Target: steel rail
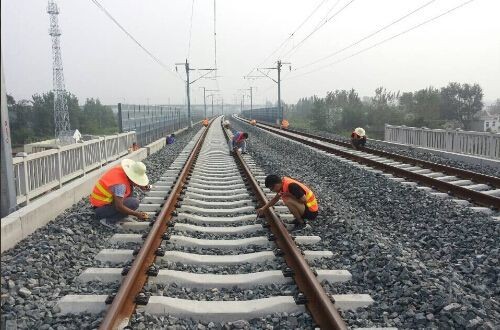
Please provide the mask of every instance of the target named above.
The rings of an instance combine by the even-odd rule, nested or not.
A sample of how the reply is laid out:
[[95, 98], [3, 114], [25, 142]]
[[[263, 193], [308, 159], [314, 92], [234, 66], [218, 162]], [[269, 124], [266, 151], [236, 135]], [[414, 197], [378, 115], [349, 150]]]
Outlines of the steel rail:
[[[283, 253], [283, 256], [288, 266], [292, 269], [295, 282], [299, 289], [304, 295], [306, 299], [305, 305], [316, 323], [323, 329], [347, 329], [347, 326], [337, 310], [332, 299], [327, 294], [296, 244], [281, 220], [271, 208], [264, 213], [271, 230], [274, 235], [276, 244]], [[264, 205], [268, 201], [266, 195], [259, 185], [240, 153], [235, 153], [234, 157], [241, 168], [247, 180], [261, 205]], [[227, 131], [224, 128], [224, 133], [228, 139]]]
[[144, 243], [141, 247], [118, 291], [111, 305], [107, 311], [103, 320], [100, 325], [99, 329], [103, 330], [116, 329], [123, 329], [128, 323], [130, 318], [136, 307], [136, 298], [143, 288], [148, 278], [147, 272], [150, 266], [153, 265], [156, 255], [156, 251], [160, 247], [164, 234], [168, 228], [168, 224], [172, 217], [172, 213], [176, 207], [177, 202], [190, 171], [198, 155], [207, 133], [208, 127], [207, 128], [197, 142], [171, 190], [169, 195], [162, 207]]
[[[494, 209], [500, 209], [500, 198], [477, 191], [472, 190], [465, 187], [459, 186], [420, 174], [405, 170], [405, 169], [383, 163], [357, 155], [326, 145], [313, 141], [308, 140], [299, 136], [293, 135], [294, 134], [300, 135], [300, 133], [289, 134], [286, 130], [282, 130], [259, 123], [257, 126], [261, 128], [313, 147], [333, 154], [339, 155], [343, 157], [395, 175], [401, 177], [429, 186], [435, 189], [472, 202], [482, 206]], [[493, 181], [493, 182], [499, 178], [485, 176]], [[472, 180], [482, 183], [473, 176]], [[490, 180], [487, 184], [491, 184]], [[450, 169], [457, 169], [444, 167]]]

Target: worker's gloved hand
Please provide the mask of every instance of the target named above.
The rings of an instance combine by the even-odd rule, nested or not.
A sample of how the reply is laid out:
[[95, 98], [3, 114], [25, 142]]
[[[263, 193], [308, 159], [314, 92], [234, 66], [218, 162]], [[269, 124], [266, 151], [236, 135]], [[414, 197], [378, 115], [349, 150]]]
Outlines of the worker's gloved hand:
[[149, 183], [147, 186], [143, 186], [139, 187], [141, 188], [141, 190], [145, 191], [149, 191], [151, 190], [151, 186]]
[[138, 214], [137, 218], [144, 221], [149, 219], [149, 215], [145, 212], [139, 212], [139, 216]]
[[256, 210], [257, 215], [259, 216], [263, 216], [265, 211], [263, 208], [260, 208]]

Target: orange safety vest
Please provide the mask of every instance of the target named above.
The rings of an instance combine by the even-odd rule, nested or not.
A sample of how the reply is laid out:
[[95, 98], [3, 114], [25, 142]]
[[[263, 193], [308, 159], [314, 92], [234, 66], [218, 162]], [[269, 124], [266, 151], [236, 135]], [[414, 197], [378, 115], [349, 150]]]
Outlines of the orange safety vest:
[[289, 122], [285, 119], [283, 119], [281, 123], [282, 128], [287, 129], [289, 126]]
[[206, 119], [204, 119], [203, 122], [203, 126], [207, 127], [209, 125], [209, 121]]
[[132, 191], [132, 187], [130, 182], [121, 165], [117, 165], [105, 173], [98, 181], [94, 187], [91, 195], [90, 196], [90, 203], [96, 207], [100, 207], [109, 204], [113, 203], [113, 195], [110, 190], [110, 187], [117, 184], [124, 184], [126, 187], [126, 191], [124, 197], [125, 198], [131, 195]]
[[314, 194], [309, 188], [300, 182], [291, 178], [287, 177], [283, 177], [282, 182], [282, 192], [288, 193], [289, 192], [288, 188], [291, 183], [295, 183], [297, 184], [305, 191], [306, 203], [307, 208], [312, 212], [317, 212], [318, 210], [318, 204]]

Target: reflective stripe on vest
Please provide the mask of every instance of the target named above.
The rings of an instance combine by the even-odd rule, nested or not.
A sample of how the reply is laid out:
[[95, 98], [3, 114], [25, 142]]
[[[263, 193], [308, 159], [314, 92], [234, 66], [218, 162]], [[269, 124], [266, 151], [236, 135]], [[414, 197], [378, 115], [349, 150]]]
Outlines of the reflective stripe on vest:
[[92, 192], [91, 196], [96, 199], [107, 203], [111, 203], [113, 200], [113, 195], [102, 186], [100, 182], [98, 182], [95, 186], [97, 189], [102, 195], [102, 196]]
[[109, 204], [113, 203], [113, 195], [110, 190], [110, 187], [117, 184], [123, 184], [127, 187], [124, 195], [124, 199], [125, 198], [131, 195], [132, 189], [130, 182], [123, 169], [121, 165], [117, 165], [105, 173], [98, 181], [94, 187], [92, 192], [90, 196], [90, 201], [92, 205], [96, 207], [100, 207]]
[[290, 183], [295, 183], [297, 184], [304, 190], [306, 199], [306, 205], [308, 209], [312, 212], [314, 212], [318, 211], [318, 204], [314, 194], [309, 188], [300, 182], [291, 178], [287, 177], [283, 177], [282, 184], [283, 185], [282, 190], [284, 192], [289, 192], [288, 188]]

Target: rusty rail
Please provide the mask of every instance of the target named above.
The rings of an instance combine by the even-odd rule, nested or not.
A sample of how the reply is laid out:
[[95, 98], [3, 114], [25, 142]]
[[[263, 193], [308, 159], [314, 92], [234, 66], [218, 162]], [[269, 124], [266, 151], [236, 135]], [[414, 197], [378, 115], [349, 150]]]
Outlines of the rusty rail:
[[[341, 150], [316, 142], [308, 140], [296, 135], [302, 135], [308, 138], [312, 138], [329, 143], [346, 146], [338, 143], [340, 141], [333, 142], [326, 138], [316, 136], [309, 133], [305, 133], [294, 131], [277, 129], [272, 125], [258, 123], [257, 126], [261, 128], [313, 147], [369, 166], [431, 187], [435, 189], [492, 209], [500, 209], [500, 198], [477, 191], [472, 190], [446, 182], [400, 168], [386, 164]], [[491, 185], [497, 188], [500, 187], [500, 178], [493, 177], [473, 172], [467, 171], [429, 162], [417, 160], [412, 158], [393, 154], [377, 150], [378, 155], [415, 164], [425, 164], [424, 166], [433, 170], [443, 172], [450, 175], [455, 175], [472, 180], [478, 183], [482, 183]], [[370, 149], [364, 148], [363, 151], [377, 154], [374, 149]], [[462, 172], [467, 175], [461, 175]], [[246, 120], [238, 118], [246, 122]]]
[[[276, 238], [275, 243], [284, 254], [284, 258], [288, 266], [292, 269], [295, 282], [300, 290], [306, 297], [306, 306], [316, 323], [323, 329], [347, 329], [347, 326], [337, 310], [334, 304], [321, 285], [307, 262], [291, 236], [280, 219], [272, 209], [268, 209], [265, 214], [268, 223], [272, 232]], [[261, 205], [267, 203], [267, 197], [252, 174], [248, 166], [239, 153], [235, 153], [235, 159], [243, 171], [257, 198]], [[226, 130], [224, 130], [227, 139], [228, 138]]]
[[128, 324], [130, 317], [134, 311], [136, 306], [135, 299], [141, 291], [146, 282], [148, 277], [147, 272], [149, 268], [154, 262], [157, 250], [161, 244], [163, 235], [167, 230], [169, 221], [171, 220], [174, 209], [186, 180], [204, 142], [208, 128], [207, 128], [199, 139], [177, 179], [175, 184], [172, 188], [147, 237], [138, 254], [132, 264], [103, 320], [100, 325], [99, 329], [103, 330], [116, 329], [122, 329]]

